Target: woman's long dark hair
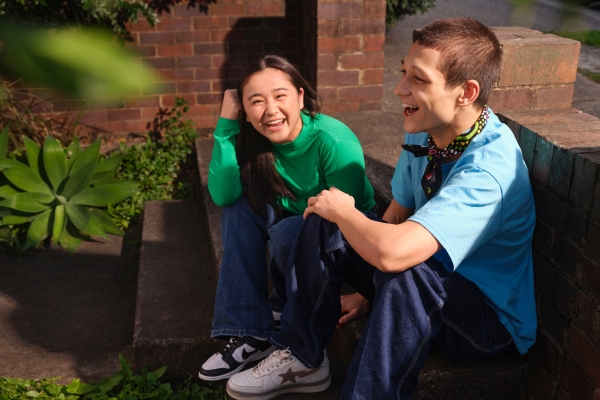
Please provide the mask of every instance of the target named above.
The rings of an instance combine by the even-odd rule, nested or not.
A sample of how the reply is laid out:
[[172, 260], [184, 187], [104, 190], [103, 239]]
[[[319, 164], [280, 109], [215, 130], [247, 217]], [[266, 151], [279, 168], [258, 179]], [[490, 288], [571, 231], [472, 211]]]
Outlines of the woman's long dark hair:
[[[242, 107], [240, 118], [240, 133], [237, 137], [236, 149], [237, 157], [240, 169], [242, 188], [250, 205], [257, 214], [266, 217], [266, 203], [272, 204], [276, 212], [280, 212], [276, 202], [279, 197], [295, 197], [275, 168], [275, 157], [271, 142], [257, 131], [246, 119], [246, 114]], [[243, 70], [237, 86], [239, 101], [243, 106], [243, 89], [252, 75], [268, 68], [276, 69], [285, 72], [293, 86], [299, 91], [301, 87], [304, 91], [304, 111], [313, 116], [320, 112], [321, 102], [316, 92], [301, 75], [297, 68], [284, 58], [277, 55], [266, 55], [248, 64]]]

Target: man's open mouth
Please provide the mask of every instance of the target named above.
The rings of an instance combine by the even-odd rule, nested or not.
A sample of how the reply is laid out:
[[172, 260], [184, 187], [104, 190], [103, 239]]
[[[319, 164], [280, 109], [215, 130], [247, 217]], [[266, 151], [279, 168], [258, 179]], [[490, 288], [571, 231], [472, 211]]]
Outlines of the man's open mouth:
[[403, 103], [404, 112], [404, 116], [407, 117], [411, 116], [413, 114], [420, 109], [419, 108], [419, 107], [405, 103]]

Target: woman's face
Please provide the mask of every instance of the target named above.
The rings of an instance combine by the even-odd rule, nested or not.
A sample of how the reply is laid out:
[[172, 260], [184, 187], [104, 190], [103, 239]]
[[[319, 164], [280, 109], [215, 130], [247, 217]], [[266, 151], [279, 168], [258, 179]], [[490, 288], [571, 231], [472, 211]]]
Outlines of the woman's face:
[[285, 73], [277, 69], [268, 68], [252, 75], [243, 88], [242, 97], [242, 102], [247, 121], [251, 123], [255, 129], [273, 143], [282, 144], [292, 142], [299, 134], [302, 128], [302, 123], [300, 112], [304, 106], [303, 96], [304, 92], [301, 87], [298, 92]]

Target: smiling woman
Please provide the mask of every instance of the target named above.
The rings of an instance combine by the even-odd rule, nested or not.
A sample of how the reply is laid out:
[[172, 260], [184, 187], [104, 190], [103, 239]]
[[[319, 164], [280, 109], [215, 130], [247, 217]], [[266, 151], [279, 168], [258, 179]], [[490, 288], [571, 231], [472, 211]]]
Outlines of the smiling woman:
[[[239, 371], [249, 362], [266, 356], [274, 350], [266, 339], [274, 332], [278, 317], [286, 301], [285, 276], [286, 261], [296, 235], [303, 223], [302, 215], [307, 206], [308, 198], [334, 186], [352, 196], [356, 208], [368, 214], [374, 208], [373, 189], [365, 174], [363, 152], [359, 141], [349, 128], [339, 121], [320, 113], [320, 100], [316, 92], [304, 79], [295, 67], [279, 55], [267, 55], [247, 65], [242, 72], [237, 89], [225, 91], [221, 114], [214, 136], [215, 143], [209, 169], [208, 185], [212, 198], [217, 205], [224, 207], [222, 216], [223, 258], [218, 280], [212, 336], [231, 339], [225, 346], [202, 365], [200, 378], [211, 381], [227, 378]], [[271, 297], [267, 296], [267, 275], [269, 271], [274, 287]], [[267, 260], [266, 246], [271, 256]]]

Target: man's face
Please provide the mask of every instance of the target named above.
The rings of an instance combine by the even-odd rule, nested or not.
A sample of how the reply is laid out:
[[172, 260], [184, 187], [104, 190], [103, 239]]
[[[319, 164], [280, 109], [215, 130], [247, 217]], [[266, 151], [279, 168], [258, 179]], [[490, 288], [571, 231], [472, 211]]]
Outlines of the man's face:
[[449, 133], [458, 113], [457, 99], [464, 89], [460, 86], [449, 89], [445, 88], [446, 79], [438, 67], [441, 55], [439, 51], [414, 43], [402, 63], [402, 77], [394, 92], [399, 96], [402, 102], [405, 120], [404, 125], [405, 131], [409, 133], [427, 132], [435, 138]]

